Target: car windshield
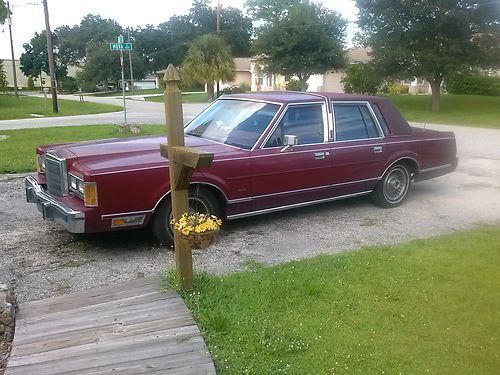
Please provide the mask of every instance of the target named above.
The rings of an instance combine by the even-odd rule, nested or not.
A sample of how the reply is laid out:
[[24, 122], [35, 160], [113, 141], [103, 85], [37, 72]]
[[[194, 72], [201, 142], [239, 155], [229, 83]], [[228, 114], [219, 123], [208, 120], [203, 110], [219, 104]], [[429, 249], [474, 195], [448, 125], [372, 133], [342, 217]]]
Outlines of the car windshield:
[[185, 128], [185, 134], [199, 137], [234, 146], [246, 149], [251, 149], [272, 120], [280, 105], [242, 100], [220, 99], [213, 104], [204, 112], [188, 124]]

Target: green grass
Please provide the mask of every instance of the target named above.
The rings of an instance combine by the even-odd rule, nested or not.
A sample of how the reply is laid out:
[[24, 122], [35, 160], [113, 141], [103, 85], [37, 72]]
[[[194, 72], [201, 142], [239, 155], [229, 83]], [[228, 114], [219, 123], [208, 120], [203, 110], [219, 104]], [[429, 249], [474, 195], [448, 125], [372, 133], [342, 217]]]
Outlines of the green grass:
[[[208, 97], [206, 93], [195, 93], [193, 94], [184, 94], [182, 95], [182, 99], [183, 103], [204, 103], [208, 102]], [[145, 99], [146, 101], [159, 102], [163, 102], [165, 97], [161, 96], [156, 96], [154, 97], [146, 97]]]
[[431, 97], [426, 95], [407, 95], [391, 96], [390, 98], [402, 113], [407, 120], [417, 122], [456, 125], [463, 125], [467, 126], [500, 129], [500, 97], [488, 96], [458, 95], [451, 95], [447, 94], [441, 96], [441, 111], [437, 113], [431, 112]]
[[123, 109], [119, 106], [111, 105], [60, 99], [58, 101], [59, 109], [59, 113], [55, 114], [52, 111], [52, 102], [49, 96], [45, 102], [45, 98], [22, 96], [16, 99], [13, 95], [0, 95], [0, 120], [30, 118], [34, 118], [31, 114], [43, 115], [48, 117], [92, 114], [119, 111]]
[[498, 372], [500, 361], [500, 297], [499, 293], [500, 227], [487, 226], [447, 236], [417, 241], [395, 246], [365, 248], [358, 251], [331, 256], [322, 256], [268, 268], [252, 265], [248, 271], [225, 276], [196, 275], [193, 290], [183, 296], [199, 325], [220, 374], [374, 374], [492, 374]]
[[[35, 160], [35, 147], [41, 145], [47, 144], [110, 138], [135, 136], [135, 134], [129, 133], [119, 133], [118, 126], [112, 125], [90, 125], [86, 126], [58, 127], [49, 128], [10, 130], [0, 131], [0, 135], [9, 136], [4, 140], [0, 140], [0, 173], [15, 173], [32, 171], [36, 169]], [[162, 125], [141, 125], [141, 133], [137, 135], [166, 134], [166, 127]]]

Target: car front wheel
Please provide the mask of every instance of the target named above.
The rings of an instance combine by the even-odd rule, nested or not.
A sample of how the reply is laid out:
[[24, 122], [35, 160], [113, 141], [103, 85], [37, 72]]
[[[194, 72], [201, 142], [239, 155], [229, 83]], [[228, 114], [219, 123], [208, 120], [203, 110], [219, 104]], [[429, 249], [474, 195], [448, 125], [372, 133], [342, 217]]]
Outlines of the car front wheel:
[[403, 164], [396, 164], [388, 170], [372, 192], [372, 200], [376, 205], [387, 208], [398, 206], [402, 203], [408, 192], [410, 185], [410, 173], [407, 166]]
[[[174, 241], [173, 229], [171, 224], [172, 214], [171, 198], [169, 195], [159, 206], [156, 211], [153, 218], [151, 229], [156, 239], [162, 244], [169, 246], [173, 245]], [[189, 212], [193, 213], [197, 212], [221, 217], [221, 207], [216, 197], [210, 190], [201, 188], [189, 189], [188, 201], [189, 205]]]

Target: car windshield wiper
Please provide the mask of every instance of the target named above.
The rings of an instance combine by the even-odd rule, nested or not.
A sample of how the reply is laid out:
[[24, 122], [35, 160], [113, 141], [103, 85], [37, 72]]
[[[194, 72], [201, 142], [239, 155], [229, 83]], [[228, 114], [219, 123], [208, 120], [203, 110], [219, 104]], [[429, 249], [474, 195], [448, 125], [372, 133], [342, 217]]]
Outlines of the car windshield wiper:
[[192, 132], [186, 132], [185, 135], [187, 135], [197, 137], [201, 137], [201, 134], [199, 134]]

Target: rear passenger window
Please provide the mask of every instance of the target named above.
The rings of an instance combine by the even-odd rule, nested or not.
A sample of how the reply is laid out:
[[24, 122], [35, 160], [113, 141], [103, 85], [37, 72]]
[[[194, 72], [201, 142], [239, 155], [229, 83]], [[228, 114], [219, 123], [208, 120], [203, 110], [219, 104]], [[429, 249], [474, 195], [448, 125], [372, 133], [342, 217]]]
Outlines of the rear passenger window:
[[390, 134], [390, 131], [386, 121], [378, 105], [377, 104], [373, 104], [372, 107], [379, 122], [385, 134]]
[[342, 103], [342, 104], [333, 104], [334, 112], [336, 139], [337, 141], [356, 140], [374, 138], [380, 137], [380, 133], [370, 112], [366, 104], [356, 104]]

